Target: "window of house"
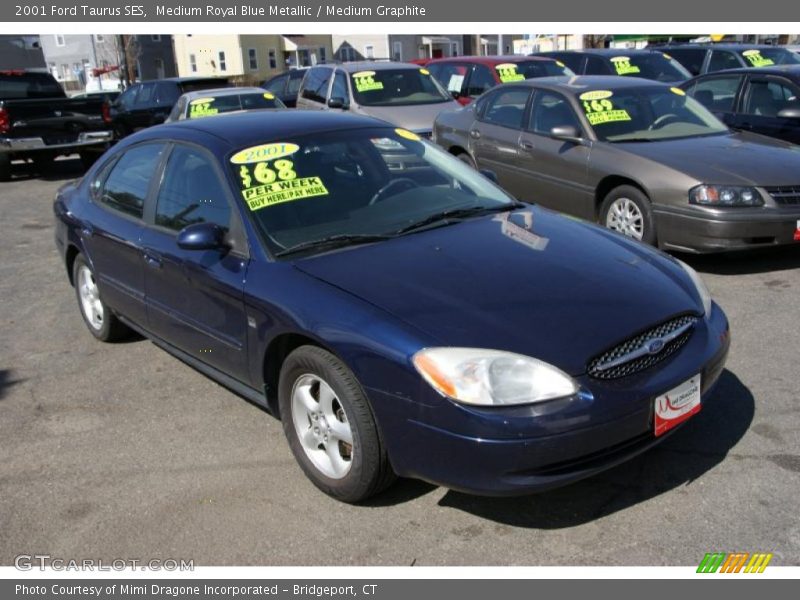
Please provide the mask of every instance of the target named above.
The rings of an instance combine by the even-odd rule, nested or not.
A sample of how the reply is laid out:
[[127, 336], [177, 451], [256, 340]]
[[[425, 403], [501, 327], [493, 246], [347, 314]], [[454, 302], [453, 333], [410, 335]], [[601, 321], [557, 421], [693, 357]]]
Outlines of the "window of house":
[[402, 42], [396, 41], [392, 45], [393, 50], [392, 55], [393, 60], [398, 62], [402, 62], [403, 58], [402, 57]]
[[374, 53], [374, 46], [372, 45], [365, 45], [364, 49], [365, 53], [365, 58], [369, 59], [373, 59], [375, 58]]
[[451, 56], [459, 56], [460, 50], [459, 43], [454, 41], [455, 42], [451, 42]]
[[189, 57], [190, 68], [191, 72], [197, 72], [196, 54], [190, 54]]
[[65, 40], [64, 35], [60, 34], [55, 34], [55, 40], [56, 46], [60, 47], [64, 47], [65, 45]]
[[219, 61], [218, 66], [220, 71], [227, 71], [226, 56], [224, 51], [219, 51], [218, 53], [218, 57]]
[[326, 48], [324, 47], [320, 47], [319, 50], [319, 61], [323, 63], [327, 61], [327, 57]]
[[268, 53], [269, 67], [270, 69], [274, 69], [277, 68], [276, 50], [274, 49], [269, 49]]
[[105, 36], [101, 34], [96, 34], [95, 37], [95, 42], [98, 43], [104, 43], [105, 40]]
[[249, 66], [250, 70], [258, 70], [258, 65], [257, 50], [254, 48], [249, 48], [248, 51], [248, 56]]

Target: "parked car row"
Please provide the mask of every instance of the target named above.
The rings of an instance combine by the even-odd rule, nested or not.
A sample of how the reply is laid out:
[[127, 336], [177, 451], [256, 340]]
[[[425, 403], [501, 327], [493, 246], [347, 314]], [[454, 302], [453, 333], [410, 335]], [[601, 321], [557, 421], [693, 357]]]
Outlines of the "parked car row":
[[[600, 472], [658, 444], [702, 409], [724, 367], [730, 341], [728, 320], [692, 267], [650, 246], [701, 253], [800, 242], [800, 146], [751, 133], [731, 131], [705, 104], [728, 101], [724, 84], [680, 81], [685, 70], [661, 51], [619, 54], [586, 52], [574, 68], [558, 57], [451, 59], [418, 65], [383, 62], [319, 65], [304, 70], [297, 86], [296, 111], [281, 108], [292, 74], [258, 88], [219, 88], [219, 82], [195, 82], [179, 96], [157, 82], [131, 92], [131, 107], [146, 94], [151, 118], [167, 122], [123, 137], [79, 181], [64, 185], [55, 199], [56, 243], [85, 325], [98, 340], [112, 341], [137, 331], [200, 371], [281, 418], [286, 439], [301, 469], [320, 490], [346, 502], [359, 502], [380, 492], [398, 476], [414, 477], [477, 494], [500, 495], [546, 490]], [[757, 88], [763, 77], [772, 100], [797, 101], [776, 87], [771, 65], [719, 75], [741, 78], [729, 102], [737, 110], [767, 99]], [[600, 57], [611, 74], [583, 76], [591, 57]], [[774, 115], [792, 116], [782, 104]]]

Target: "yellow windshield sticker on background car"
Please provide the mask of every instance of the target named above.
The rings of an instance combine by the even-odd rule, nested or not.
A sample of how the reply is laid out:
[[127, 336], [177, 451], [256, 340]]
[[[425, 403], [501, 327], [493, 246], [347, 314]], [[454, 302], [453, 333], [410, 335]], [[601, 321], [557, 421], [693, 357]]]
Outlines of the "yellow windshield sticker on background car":
[[299, 146], [289, 143], [279, 142], [250, 147], [242, 150], [238, 152], [231, 157], [230, 162], [236, 164], [246, 164], [272, 160], [293, 154], [299, 150]]
[[423, 68], [422, 67], [419, 71], [421, 74], [426, 75], [430, 75], [430, 73], [427, 69]]
[[559, 67], [566, 68], [566, 65], [562, 62], [558, 60], [556, 60], [556, 63]]
[[670, 90], [675, 94], [680, 96], [684, 96], [687, 94], [682, 89], [674, 87], [671, 87]]
[[641, 73], [639, 67], [632, 65], [630, 57], [624, 56], [618, 56], [610, 59], [615, 69], [617, 75], [624, 75]]
[[382, 90], [384, 86], [382, 82], [374, 80], [375, 72], [373, 71], [363, 71], [352, 74], [352, 76], [357, 92], [365, 92], [369, 91]]
[[502, 83], [512, 82], [525, 80], [525, 76], [517, 72], [517, 65], [512, 63], [505, 63], [494, 66], [498, 73], [499, 78]]
[[275, 98], [275, 96], [271, 93], [269, 92], [265, 92], [263, 95], [264, 98], [268, 100], [274, 100]]
[[211, 97], [206, 97], [204, 98], [199, 98], [194, 100], [189, 103], [189, 118], [198, 118], [216, 115], [220, 111], [212, 106], [212, 105], [216, 98]]
[[318, 196], [329, 195], [328, 191], [320, 177], [314, 176], [310, 177], [298, 178], [292, 161], [283, 157], [273, 161], [264, 161], [256, 163], [241, 164], [239, 172], [242, 188], [242, 196], [251, 211], [295, 200]]
[[664, 53], [662, 53], [665, 58], [669, 60], [672, 60], [672, 56], [668, 54]]
[[756, 67], [762, 67], [771, 66], [775, 64], [773, 60], [766, 58], [762, 56], [760, 50], [754, 49], [743, 51], [742, 55], [750, 62], [751, 66]]
[[419, 141], [421, 140], [420, 136], [410, 131], [400, 128], [395, 129], [395, 131], [399, 136], [412, 141]]
[[614, 96], [612, 92], [604, 90], [597, 90], [599, 91], [585, 92], [579, 96], [583, 106], [586, 116], [591, 125], [596, 125], [621, 121], [630, 121], [631, 117], [627, 111], [622, 109], [615, 109], [613, 103], [610, 98]]

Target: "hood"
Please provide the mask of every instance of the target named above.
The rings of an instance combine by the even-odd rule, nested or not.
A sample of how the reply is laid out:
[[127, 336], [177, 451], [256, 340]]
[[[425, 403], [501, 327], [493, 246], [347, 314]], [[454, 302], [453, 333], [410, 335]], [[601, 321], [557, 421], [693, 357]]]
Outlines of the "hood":
[[590, 359], [618, 343], [677, 314], [701, 312], [693, 285], [678, 264], [653, 250], [595, 226], [574, 221], [534, 207], [506, 215], [487, 216], [378, 243], [342, 249], [294, 261], [296, 269], [346, 291], [390, 313], [431, 337], [437, 345], [494, 348], [537, 357], [573, 375], [583, 374]]
[[733, 134], [654, 142], [613, 144], [615, 148], [647, 158], [683, 173], [703, 183], [756, 186], [777, 186], [796, 185], [800, 183], [800, 147], [775, 139], [748, 133]]
[[439, 113], [444, 110], [461, 107], [458, 103], [453, 101], [430, 104], [421, 104], [409, 106], [369, 106], [359, 105], [358, 112], [365, 115], [381, 119], [402, 128], [418, 132], [427, 132], [432, 131], [434, 121]]

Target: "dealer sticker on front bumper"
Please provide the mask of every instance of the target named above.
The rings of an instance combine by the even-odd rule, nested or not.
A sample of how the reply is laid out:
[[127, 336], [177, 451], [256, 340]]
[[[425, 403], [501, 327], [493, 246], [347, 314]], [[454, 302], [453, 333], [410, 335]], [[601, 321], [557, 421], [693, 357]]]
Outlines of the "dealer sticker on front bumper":
[[656, 436], [660, 436], [700, 411], [701, 406], [700, 375], [698, 374], [675, 388], [655, 399], [655, 415], [654, 424]]

